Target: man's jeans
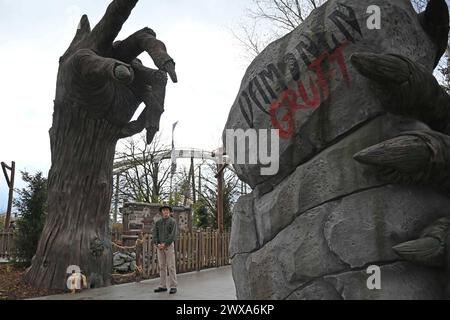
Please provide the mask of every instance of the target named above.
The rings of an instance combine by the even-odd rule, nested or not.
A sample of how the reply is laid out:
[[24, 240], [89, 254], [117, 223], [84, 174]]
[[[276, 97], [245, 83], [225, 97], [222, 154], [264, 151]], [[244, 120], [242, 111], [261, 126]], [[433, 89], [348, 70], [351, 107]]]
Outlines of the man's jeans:
[[158, 259], [160, 271], [160, 287], [167, 288], [167, 270], [169, 273], [169, 288], [176, 288], [177, 286], [176, 264], [175, 259], [174, 243], [173, 243], [164, 250], [157, 250], [158, 254]]

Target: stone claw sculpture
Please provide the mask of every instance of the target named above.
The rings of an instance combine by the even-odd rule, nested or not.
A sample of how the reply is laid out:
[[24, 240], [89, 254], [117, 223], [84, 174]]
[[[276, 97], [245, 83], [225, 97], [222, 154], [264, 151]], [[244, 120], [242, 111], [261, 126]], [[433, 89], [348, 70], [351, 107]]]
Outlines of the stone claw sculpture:
[[[386, 111], [399, 115], [418, 120], [429, 126], [430, 130], [424, 131], [407, 132], [393, 139], [368, 148], [356, 154], [353, 158], [362, 163], [379, 167], [380, 178], [386, 181], [397, 183], [410, 183], [432, 185], [450, 194], [450, 127], [450, 97], [433, 76], [425, 67], [403, 56], [394, 54], [356, 53], [351, 56], [352, 65], [364, 76], [372, 81], [381, 98], [381, 102]], [[430, 1], [426, 10], [418, 16], [422, 26], [437, 46], [436, 66], [447, 45], [447, 37], [449, 30], [449, 20], [448, 9], [444, 1]]]
[[378, 170], [378, 177], [384, 181], [394, 183], [400, 183], [432, 186], [450, 195], [450, 137], [446, 135], [433, 131], [417, 131], [413, 132], [406, 132], [397, 137], [365, 149], [355, 155], [354, 159], [364, 164], [375, 166]]
[[439, 84], [433, 74], [420, 65], [403, 56], [390, 54], [356, 53], [351, 56], [352, 65], [364, 76], [373, 81], [376, 86], [376, 90], [380, 93], [381, 101], [387, 111], [400, 115], [417, 119], [429, 125], [431, 129], [450, 135], [450, 98], [443, 88]]
[[401, 257], [410, 262], [428, 267], [435, 267], [445, 270], [446, 280], [445, 294], [447, 298], [450, 298], [450, 218], [445, 217], [438, 220], [424, 230], [421, 234], [419, 239], [413, 240], [399, 244], [393, 247], [394, 252]]
[[[351, 56], [352, 65], [364, 76], [372, 81], [382, 100], [382, 105], [388, 112], [421, 121], [428, 126], [429, 130], [405, 132], [394, 138], [367, 148], [354, 155], [354, 159], [363, 164], [375, 166], [378, 170], [378, 177], [386, 182], [431, 186], [450, 197], [450, 97], [437, 81], [431, 72], [421, 65], [403, 56], [392, 54], [356, 53]], [[446, 217], [439, 220], [424, 230], [418, 239], [402, 243], [393, 247], [394, 253], [411, 262], [427, 266], [448, 268], [450, 264], [450, 257], [447, 253], [450, 245], [450, 218]], [[430, 1], [426, 10], [419, 16], [422, 26], [438, 46], [438, 54], [435, 62], [436, 66], [447, 45], [447, 37], [449, 30], [448, 8], [443, 1]]]
[[393, 250], [401, 257], [409, 261], [427, 266], [446, 268], [450, 267], [450, 255], [447, 253], [450, 246], [450, 218], [446, 217], [440, 219], [425, 229], [421, 234], [419, 239], [414, 240], [402, 243], [393, 247]]

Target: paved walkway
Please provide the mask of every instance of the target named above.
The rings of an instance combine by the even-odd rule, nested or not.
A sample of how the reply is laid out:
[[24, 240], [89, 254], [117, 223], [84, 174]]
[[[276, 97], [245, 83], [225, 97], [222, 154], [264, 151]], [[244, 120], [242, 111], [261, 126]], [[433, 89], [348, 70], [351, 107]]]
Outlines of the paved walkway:
[[169, 295], [169, 292], [159, 293], [152, 292], [159, 284], [159, 279], [154, 279], [143, 281], [139, 283], [130, 283], [83, 291], [75, 295], [69, 294], [50, 296], [34, 299], [37, 300], [236, 300], [236, 294], [230, 266], [205, 270], [178, 275], [178, 290], [177, 294]]

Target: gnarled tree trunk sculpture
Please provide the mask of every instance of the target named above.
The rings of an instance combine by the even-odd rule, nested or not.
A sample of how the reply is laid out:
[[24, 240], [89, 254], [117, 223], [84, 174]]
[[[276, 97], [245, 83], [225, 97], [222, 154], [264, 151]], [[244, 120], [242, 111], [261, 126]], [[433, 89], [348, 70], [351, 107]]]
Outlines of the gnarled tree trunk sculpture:
[[[158, 127], [163, 108], [168, 73], [173, 82], [177, 81], [174, 61], [167, 53], [164, 44], [156, 39], [156, 35], [150, 28], [144, 28], [122, 41], [113, 42], [138, 0], [114, 0], [109, 6], [104, 16], [92, 31], [86, 14], [82, 17], [74, 39], [60, 61], [54, 105], [53, 123], [50, 132], [52, 162], [48, 182], [48, 215], [35, 257], [25, 276], [27, 282], [37, 287], [66, 288], [66, 269], [76, 264], [89, 279], [91, 288], [110, 284], [112, 258], [109, 228], [109, 213], [112, 190], [112, 169], [116, 144], [119, 139], [147, 130], [147, 143], [151, 142]], [[155, 70], [145, 67], [136, 57], [146, 51], [152, 58], [159, 70]], [[143, 102], [146, 107], [136, 121], [130, 121], [138, 107]]]

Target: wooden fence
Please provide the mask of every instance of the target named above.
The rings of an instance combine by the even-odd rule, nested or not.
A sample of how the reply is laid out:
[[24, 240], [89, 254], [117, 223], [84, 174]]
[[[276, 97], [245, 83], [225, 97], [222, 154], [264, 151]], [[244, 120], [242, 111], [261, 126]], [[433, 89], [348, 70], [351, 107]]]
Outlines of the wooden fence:
[[8, 259], [12, 250], [13, 246], [13, 233], [11, 232], [0, 232], [0, 259]]
[[[216, 267], [224, 266], [230, 264], [229, 244], [230, 238], [230, 232], [225, 232], [220, 234], [216, 231], [200, 232], [180, 233], [177, 237], [175, 244], [175, 249], [177, 273], [181, 273]], [[157, 258], [157, 250], [150, 237], [147, 241], [144, 241], [142, 248], [142, 261], [143, 277], [148, 278], [159, 274], [159, 270]]]
[[[230, 264], [230, 255], [229, 250], [230, 232], [219, 233], [216, 231], [207, 231], [205, 232], [200, 232], [180, 233], [177, 237], [175, 244], [176, 264], [177, 272], [181, 273], [216, 267], [224, 266]], [[143, 243], [140, 253], [143, 273], [144, 277], [149, 278], [159, 274], [159, 270], [157, 258], [157, 250], [152, 241], [151, 236]], [[8, 259], [13, 247], [13, 232], [0, 232], [0, 259]]]

